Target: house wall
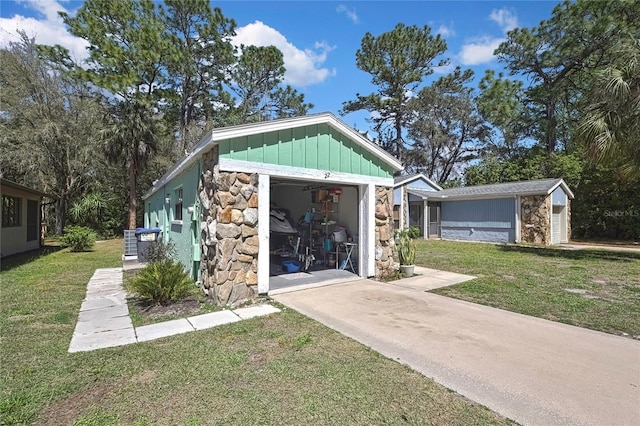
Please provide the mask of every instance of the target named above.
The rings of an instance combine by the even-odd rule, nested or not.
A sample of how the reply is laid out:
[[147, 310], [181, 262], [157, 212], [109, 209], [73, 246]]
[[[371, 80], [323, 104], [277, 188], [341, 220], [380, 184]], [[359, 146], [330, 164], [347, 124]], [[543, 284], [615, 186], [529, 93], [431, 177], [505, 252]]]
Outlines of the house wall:
[[340, 196], [337, 211], [337, 223], [346, 227], [349, 235], [353, 236], [358, 234], [359, 225], [359, 196], [357, 187], [346, 186], [342, 188], [342, 193]]
[[410, 189], [414, 189], [428, 191], [437, 191], [436, 189], [432, 187], [429, 183], [420, 178], [406, 184], [407, 188]]
[[516, 237], [515, 232], [515, 205], [513, 197], [493, 199], [450, 201], [441, 201], [441, 238], [448, 239], [474, 241], [501, 242], [514, 242]]
[[571, 221], [571, 200], [567, 198], [566, 214], [567, 220], [566, 218], [567, 226], [567, 230], [566, 241], [567, 243], [572, 240], [571, 239], [572, 234]]
[[564, 190], [561, 186], [559, 186], [551, 193], [552, 203], [554, 205], [567, 205], [568, 199], [567, 195]]
[[[4, 257], [10, 255], [36, 249], [40, 247], [40, 195], [3, 185], [2, 188], [2, 195], [20, 198], [20, 226], [1, 227], [1, 240], [0, 257]], [[27, 205], [28, 200], [37, 202], [37, 218], [35, 238], [27, 242]], [[0, 220], [2, 213], [0, 208]]]
[[[162, 237], [165, 242], [171, 242], [175, 247], [175, 258], [183, 265], [185, 270], [190, 273], [191, 277], [197, 280], [199, 268], [197, 263], [200, 256], [199, 239], [199, 226], [198, 211], [200, 202], [197, 196], [197, 184], [200, 173], [201, 162], [196, 162], [188, 169], [170, 181], [146, 200], [144, 227], [159, 228], [162, 232]], [[178, 189], [182, 189], [182, 220], [180, 220], [177, 211]], [[197, 210], [195, 216], [187, 210], [190, 206]], [[168, 204], [165, 200], [170, 199]]]
[[393, 193], [394, 201], [394, 205], [401, 205], [403, 196], [404, 186], [402, 186], [394, 188]]
[[395, 275], [394, 258], [395, 245], [393, 233], [393, 219], [392, 215], [393, 207], [393, 189], [386, 187], [376, 187], [375, 202], [376, 203], [375, 210], [375, 276], [378, 279], [385, 279]]
[[217, 147], [203, 156], [203, 170], [200, 182], [199, 191], [202, 204], [202, 249], [201, 276], [203, 289], [218, 305], [235, 305], [257, 296], [259, 243], [258, 236], [258, 175], [239, 172], [223, 172], [219, 171]]
[[[303, 191], [301, 186], [297, 185], [280, 185], [280, 184], [271, 191], [271, 205], [288, 209], [292, 220], [295, 222], [307, 212], [311, 205], [311, 195], [312, 191]], [[296, 200], [293, 203], [292, 200]]]
[[345, 135], [332, 128], [327, 124], [316, 124], [292, 129], [288, 129], [228, 139], [219, 142], [219, 154], [221, 158], [312, 169], [388, 178], [392, 176], [394, 171], [391, 166]]
[[532, 196], [521, 196], [521, 241], [526, 243], [546, 245], [551, 245], [551, 196], [543, 195], [536, 195]]

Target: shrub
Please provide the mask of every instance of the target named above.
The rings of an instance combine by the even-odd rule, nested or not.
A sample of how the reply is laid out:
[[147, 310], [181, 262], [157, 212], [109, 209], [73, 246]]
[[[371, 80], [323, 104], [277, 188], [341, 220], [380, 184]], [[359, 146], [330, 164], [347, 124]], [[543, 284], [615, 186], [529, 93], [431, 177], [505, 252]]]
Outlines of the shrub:
[[156, 304], [165, 305], [183, 299], [188, 296], [192, 289], [194, 284], [192, 279], [185, 273], [181, 264], [170, 260], [164, 260], [151, 263], [143, 269], [127, 283], [128, 290], [135, 293], [142, 299], [152, 304]]
[[70, 247], [72, 252], [88, 251], [94, 246], [96, 238], [95, 232], [90, 228], [82, 226], [70, 226], [65, 228], [64, 235], [60, 238], [60, 242], [63, 247]]
[[148, 247], [146, 251], [146, 258], [149, 263], [159, 262], [172, 260], [176, 253], [175, 245], [172, 240], [165, 243], [160, 237], [159, 239], [151, 243]]
[[420, 235], [420, 228], [416, 226], [411, 226], [408, 230], [408, 234], [409, 238], [414, 239], [418, 238]]

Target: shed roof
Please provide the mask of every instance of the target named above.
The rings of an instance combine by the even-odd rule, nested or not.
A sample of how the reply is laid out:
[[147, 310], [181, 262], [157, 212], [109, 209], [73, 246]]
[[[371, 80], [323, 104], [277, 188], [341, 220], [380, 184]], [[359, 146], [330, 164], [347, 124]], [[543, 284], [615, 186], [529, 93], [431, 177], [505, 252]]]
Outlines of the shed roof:
[[325, 112], [298, 117], [279, 119], [270, 121], [253, 123], [214, 129], [201, 139], [184, 158], [177, 163], [165, 174], [153, 186], [143, 197], [145, 200], [164, 185], [180, 174], [201, 157], [201, 155], [220, 143], [234, 138], [255, 135], [287, 129], [294, 129], [306, 126], [324, 124], [346, 135], [349, 139], [376, 158], [389, 165], [392, 170], [397, 171], [403, 168], [402, 164], [394, 157], [373, 142], [329, 112]]
[[37, 190], [31, 188], [17, 183], [3, 178], [0, 178], [0, 187], [9, 187], [15, 189], [21, 190], [21, 191], [42, 196], [46, 196], [49, 195], [41, 191]]
[[434, 182], [430, 179], [423, 173], [412, 173], [414, 174], [402, 175], [394, 177], [394, 188], [406, 184], [410, 183], [418, 179], [422, 179], [435, 189], [442, 190], [442, 189], [438, 184]]
[[447, 200], [454, 199], [466, 199], [493, 198], [514, 196], [521, 195], [546, 195], [551, 194], [559, 185], [564, 190], [571, 199], [575, 197], [566, 184], [563, 179], [553, 178], [549, 179], [534, 180], [493, 184], [444, 189], [438, 192], [431, 192], [412, 189], [408, 192], [423, 198]]

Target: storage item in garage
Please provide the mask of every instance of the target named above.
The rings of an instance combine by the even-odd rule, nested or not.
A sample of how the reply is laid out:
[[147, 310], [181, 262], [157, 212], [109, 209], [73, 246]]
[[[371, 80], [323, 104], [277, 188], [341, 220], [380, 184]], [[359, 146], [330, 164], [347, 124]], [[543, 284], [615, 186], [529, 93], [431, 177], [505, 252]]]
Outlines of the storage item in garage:
[[333, 235], [333, 239], [336, 244], [341, 243], [343, 243], [347, 241], [347, 237], [346, 228], [342, 226], [336, 226], [334, 229]]
[[282, 262], [283, 267], [286, 272], [289, 273], [299, 272], [301, 268], [301, 263], [295, 260], [286, 260]]

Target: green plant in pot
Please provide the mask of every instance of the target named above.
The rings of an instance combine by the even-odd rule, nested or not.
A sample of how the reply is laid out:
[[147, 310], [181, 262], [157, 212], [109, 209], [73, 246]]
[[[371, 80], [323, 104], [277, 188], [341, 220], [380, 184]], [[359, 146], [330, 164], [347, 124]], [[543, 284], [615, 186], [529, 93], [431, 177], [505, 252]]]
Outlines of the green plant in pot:
[[400, 272], [407, 277], [413, 276], [414, 272], [416, 250], [414, 242], [410, 234], [409, 230], [406, 229], [399, 232], [397, 244], [400, 264]]

